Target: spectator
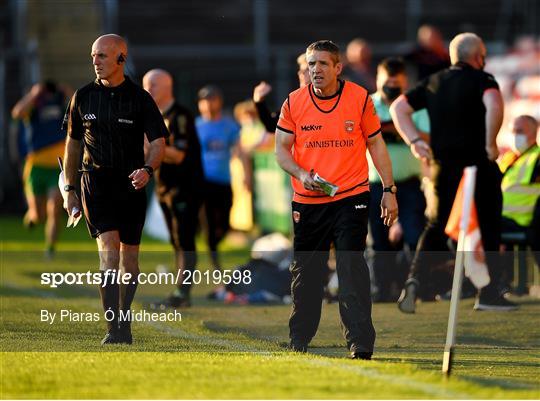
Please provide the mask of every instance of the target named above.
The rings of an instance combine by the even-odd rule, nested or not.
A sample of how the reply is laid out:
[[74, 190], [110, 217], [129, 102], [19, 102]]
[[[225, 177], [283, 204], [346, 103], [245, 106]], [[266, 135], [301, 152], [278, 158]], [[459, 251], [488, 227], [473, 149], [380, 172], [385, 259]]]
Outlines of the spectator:
[[[254, 152], [265, 145], [270, 136], [266, 131], [263, 125], [259, 120], [257, 110], [252, 100], [246, 100], [235, 105], [234, 110], [234, 114], [236, 121], [241, 125], [239, 145], [241, 146], [244, 156], [247, 160], [246, 169], [241, 159], [236, 156], [232, 157], [230, 166], [231, 170], [231, 183], [233, 194], [233, 203], [230, 216], [231, 229], [247, 232], [253, 228], [253, 207], [251, 185], [253, 180], [252, 159]], [[243, 184], [247, 182], [248, 186]]]
[[[405, 278], [396, 263], [397, 250], [402, 249], [404, 242], [413, 253], [425, 223], [424, 215], [426, 204], [420, 185], [421, 168], [420, 163], [411, 153], [408, 147], [399, 135], [390, 116], [389, 108], [391, 103], [407, 89], [407, 79], [404, 62], [398, 58], [387, 58], [380, 63], [377, 70], [377, 92], [372, 97], [376, 112], [381, 122], [381, 129], [392, 164], [395, 183], [398, 187], [397, 200], [400, 211], [400, 220], [390, 227], [385, 226], [380, 219], [380, 211], [376, 208], [370, 208], [369, 224], [373, 243], [373, 266], [375, 281], [378, 292], [376, 299], [381, 302], [398, 300], [391, 293], [391, 284], [395, 281], [400, 287]], [[428, 112], [424, 109], [413, 113], [412, 118], [422, 137], [427, 140], [430, 128]], [[378, 201], [382, 196], [381, 182], [371, 158], [367, 158], [370, 163], [370, 192], [373, 200]]]
[[[503, 119], [503, 101], [497, 83], [492, 75], [484, 72], [486, 49], [482, 39], [473, 33], [464, 33], [456, 36], [450, 44], [451, 67], [430, 76], [391, 104], [391, 113], [399, 133], [410, 146], [413, 153], [417, 158], [431, 160], [437, 209], [426, 226], [419, 242], [411, 268], [411, 272], [398, 303], [400, 310], [407, 313], [414, 313], [417, 296], [428, 300], [434, 298], [428, 278], [430, 267], [438, 264], [438, 259], [448, 247], [444, 231], [464, 167], [474, 165], [478, 167], [476, 183], [475, 198], [481, 234], [491, 280], [489, 285], [481, 289], [474, 306], [474, 310], [515, 310], [517, 305], [504, 298], [498, 289], [501, 278], [498, 253], [500, 242], [500, 218], [502, 210], [501, 174], [495, 161], [498, 155], [496, 140]], [[423, 140], [411, 119], [413, 112], [427, 107], [431, 125], [431, 147]]]
[[411, 64], [415, 71], [415, 81], [419, 81], [441, 70], [450, 66], [450, 59], [440, 31], [436, 27], [429, 25], [423, 25], [418, 29], [417, 38], [417, 45], [415, 49], [405, 56], [406, 61]]
[[208, 227], [208, 242], [213, 268], [221, 269], [217, 249], [218, 244], [225, 236], [229, 229], [230, 210], [232, 206], [232, 196], [230, 166], [231, 154], [236, 153], [244, 160], [239, 144], [240, 128], [233, 119], [222, 114], [223, 100], [222, 91], [217, 87], [210, 84], [200, 89], [198, 93], [198, 104], [200, 115], [196, 120], [196, 126], [201, 146], [202, 161], [205, 179], [204, 188], [204, 205]]
[[372, 53], [370, 45], [366, 40], [359, 38], [355, 38], [347, 45], [346, 56], [347, 65], [343, 73], [344, 78], [364, 87], [370, 93], [376, 92], [376, 80], [372, 65]]
[[[253, 100], [257, 109], [260, 120], [264, 125], [267, 132], [274, 133], [278, 119], [278, 113], [271, 113], [265, 101], [266, 96], [272, 91], [272, 87], [266, 82], [263, 81], [254, 88]], [[297, 73], [300, 87], [306, 86], [310, 83], [309, 72], [305, 54], [304, 52], [297, 57], [298, 70]]]
[[[166, 71], [159, 69], [154, 69], [147, 72], [143, 78], [143, 87], [151, 94], [159, 109], [170, 134], [166, 141], [165, 153], [163, 161], [160, 167], [156, 172], [156, 194], [165, 218], [175, 256], [175, 266], [179, 273], [179, 277], [186, 278], [185, 271], [193, 272], [196, 267], [197, 261], [195, 238], [198, 221], [198, 214], [202, 201], [202, 192], [199, 187], [203, 179], [201, 156], [201, 150], [195, 126], [194, 118], [189, 110], [178, 104], [173, 95], [173, 81], [171, 75]], [[191, 307], [191, 280], [181, 280], [174, 292], [166, 300], [150, 305], [158, 310], [164, 307]]]
[[46, 257], [51, 258], [53, 256], [60, 226], [60, 212], [62, 208], [62, 199], [58, 184], [59, 167], [58, 162], [58, 157], [62, 156], [65, 144], [65, 132], [61, 129], [63, 116], [67, 101], [68, 93], [54, 82], [49, 80], [33, 86], [30, 92], [17, 102], [12, 110], [12, 118], [22, 120], [22, 131], [27, 152], [23, 172], [23, 179], [25, 183], [25, 193], [28, 209], [24, 217], [24, 225], [29, 228], [33, 227], [38, 222], [46, 221], [45, 228]]
[[[503, 176], [501, 188], [503, 193], [502, 229], [505, 232], [525, 232], [528, 243], [533, 251], [538, 267], [540, 264], [540, 148], [537, 144], [536, 139], [538, 123], [532, 116], [522, 115], [514, 119], [512, 126], [511, 141], [511, 150], [504, 155], [499, 163]], [[507, 280], [511, 278], [512, 272], [507, 275]]]

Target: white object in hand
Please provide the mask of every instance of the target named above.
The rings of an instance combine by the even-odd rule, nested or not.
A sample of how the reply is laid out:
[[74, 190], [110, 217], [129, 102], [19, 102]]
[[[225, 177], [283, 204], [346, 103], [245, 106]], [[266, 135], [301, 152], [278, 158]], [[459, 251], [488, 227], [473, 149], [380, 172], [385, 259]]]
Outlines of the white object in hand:
[[75, 207], [74, 207], [71, 212], [71, 213], [68, 218], [67, 226], [65, 227], [69, 227], [71, 226], [76, 227], [82, 217], [82, 214], [79, 208]]
[[[66, 227], [70, 227], [71, 226], [76, 227], [82, 217], [82, 213], [80, 209], [75, 206], [68, 215], [68, 219]], [[63, 199], [63, 206], [67, 211], [67, 192], [64, 190], [65, 184], [64, 172], [62, 170], [59, 175], [58, 181], [58, 185]]]
[[323, 178], [321, 177], [316, 173], [313, 178], [315, 182], [317, 182], [323, 191], [329, 196], [334, 197], [337, 192], [339, 187], [329, 182]]

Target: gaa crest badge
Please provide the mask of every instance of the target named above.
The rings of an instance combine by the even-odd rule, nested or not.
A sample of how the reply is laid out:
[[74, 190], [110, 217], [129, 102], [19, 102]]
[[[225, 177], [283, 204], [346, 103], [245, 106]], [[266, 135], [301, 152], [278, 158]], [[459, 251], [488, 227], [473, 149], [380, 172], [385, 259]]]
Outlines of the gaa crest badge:
[[354, 129], [354, 121], [352, 120], [345, 120], [345, 125], [344, 123], [345, 129], [345, 131], [349, 133], [352, 133]]

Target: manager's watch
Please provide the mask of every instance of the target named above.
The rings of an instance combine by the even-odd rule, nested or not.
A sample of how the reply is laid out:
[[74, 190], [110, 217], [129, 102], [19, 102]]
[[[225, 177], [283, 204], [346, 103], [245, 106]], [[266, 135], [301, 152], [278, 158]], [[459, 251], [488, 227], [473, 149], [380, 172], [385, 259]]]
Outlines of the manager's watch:
[[68, 192], [76, 189], [75, 186], [67, 184], [63, 186], [65, 187], [63, 188], [65, 192]]
[[146, 171], [151, 178], [152, 176], [154, 171], [153, 167], [149, 165], [147, 165], [143, 166], [143, 169], [146, 170]]
[[397, 192], [397, 186], [393, 184], [393, 185], [386, 187], [383, 188], [383, 192], [390, 192], [388, 193], [396, 194]]

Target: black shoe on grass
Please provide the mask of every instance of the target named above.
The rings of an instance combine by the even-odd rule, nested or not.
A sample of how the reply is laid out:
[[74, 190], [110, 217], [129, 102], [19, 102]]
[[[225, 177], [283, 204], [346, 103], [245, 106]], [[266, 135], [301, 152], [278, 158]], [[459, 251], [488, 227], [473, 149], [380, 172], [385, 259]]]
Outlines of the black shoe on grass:
[[102, 340], [101, 343], [101, 345], [115, 344], [119, 344], [120, 342], [119, 334], [118, 331], [109, 331]]
[[295, 340], [291, 340], [288, 349], [294, 352], [305, 353], [307, 352], [307, 343]]
[[473, 307], [474, 310], [479, 311], [513, 311], [518, 309], [519, 307], [518, 305], [506, 299], [503, 295], [499, 295], [499, 296], [493, 299], [483, 299], [482, 297], [478, 297]]
[[122, 329], [118, 332], [117, 337], [117, 343], [131, 345], [133, 342], [132, 334], [130, 329]]
[[397, 303], [400, 311], [404, 313], [415, 313], [416, 301], [418, 288], [419, 284], [417, 280], [413, 278], [407, 280], [402, 291]]
[[372, 357], [372, 353], [370, 352], [365, 352], [351, 351], [350, 358], [352, 359], [371, 360]]
[[190, 297], [182, 296], [178, 296], [172, 295], [160, 302], [151, 303], [150, 308], [154, 310], [164, 310], [170, 308], [177, 308], [190, 307], [191, 305]]

